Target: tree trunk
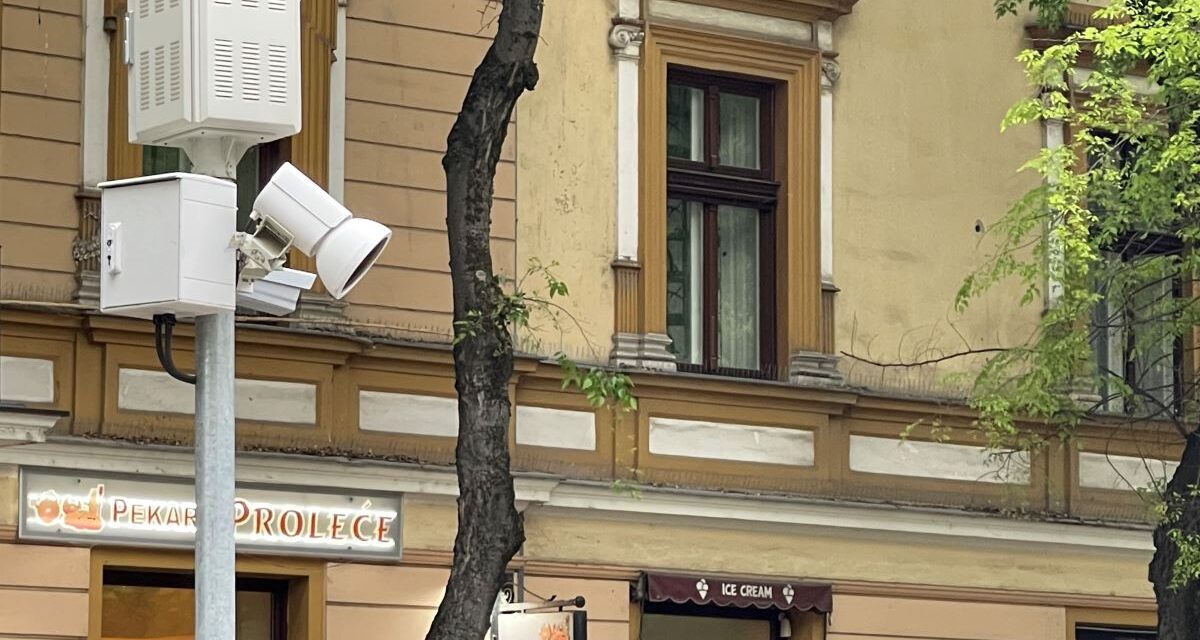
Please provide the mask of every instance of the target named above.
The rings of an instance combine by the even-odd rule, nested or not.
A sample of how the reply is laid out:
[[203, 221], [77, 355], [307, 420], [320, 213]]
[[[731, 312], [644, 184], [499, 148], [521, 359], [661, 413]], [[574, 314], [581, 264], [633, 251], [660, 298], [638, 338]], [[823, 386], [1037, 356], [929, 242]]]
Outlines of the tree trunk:
[[494, 275], [489, 242], [494, 175], [515, 103], [524, 91], [533, 89], [538, 77], [533, 58], [539, 37], [543, 0], [504, 0], [494, 40], [474, 74], [461, 111], [449, 135], [443, 165], [447, 182], [447, 222], [456, 332], [467, 322], [473, 327], [454, 344], [454, 355], [459, 424], [456, 452], [456, 467], [459, 485], [458, 526], [448, 587], [426, 638], [430, 640], [466, 640], [482, 638], [488, 627], [493, 604], [502, 584], [506, 566], [524, 542], [523, 524], [516, 508], [508, 445], [510, 410], [508, 387], [513, 367], [513, 348], [505, 317], [494, 323], [504, 295]]
[[1194, 493], [1200, 482], [1200, 434], [1193, 432], [1187, 437], [1184, 452], [1179, 466], [1166, 488], [1164, 500], [1177, 509], [1177, 516], [1159, 524], [1154, 533], [1155, 553], [1149, 567], [1149, 579], [1153, 584], [1157, 602], [1159, 640], [1200, 640], [1200, 584], [1194, 581], [1176, 590], [1170, 586], [1179, 554], [1179, 547], [1169, 536], [1170, 530], [1179, 529], [1185, 534], [1200, 535], [1200, 501]]

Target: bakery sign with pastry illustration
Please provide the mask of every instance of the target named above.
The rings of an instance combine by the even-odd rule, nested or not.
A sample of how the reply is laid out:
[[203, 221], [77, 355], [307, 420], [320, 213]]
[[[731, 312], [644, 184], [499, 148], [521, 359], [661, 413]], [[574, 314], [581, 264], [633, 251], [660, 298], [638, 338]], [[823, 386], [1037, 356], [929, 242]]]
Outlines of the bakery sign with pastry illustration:
[[585, 611], [558, 611], [556, 612], [524, 612], [504, 613], [499, 616], [497, 628], [499, 640], [587, 640], [587, 616]]
[[[190, 478], [167, 478], [63, 471], [54, 469], [22, 468], [20, 476], [22, 498], [19, 531], [21, 539], [119, 545], [191, 548], [194, 543], [197, 516], [193, 484]], [[235, 523], [238, 550], [249, 552], [398, 560], [401, 552], [401, 497], [397, 494], [341, 493], [324, 489], [293, 487], [286, 489], [239, 485], [231, 512]]]

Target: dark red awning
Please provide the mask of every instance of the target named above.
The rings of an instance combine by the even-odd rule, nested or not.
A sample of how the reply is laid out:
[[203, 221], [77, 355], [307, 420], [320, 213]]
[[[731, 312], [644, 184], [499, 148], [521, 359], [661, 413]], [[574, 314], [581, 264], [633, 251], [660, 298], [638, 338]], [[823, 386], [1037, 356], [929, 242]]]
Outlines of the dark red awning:
[[646, 597], [651, 602], [672, 602], [678, 604], [689, 603], [727, 607], [809, 611], [828, 613], [832, 610], [832, 585], [797, 582], [781, 582], [699, 575], [646, 574]]

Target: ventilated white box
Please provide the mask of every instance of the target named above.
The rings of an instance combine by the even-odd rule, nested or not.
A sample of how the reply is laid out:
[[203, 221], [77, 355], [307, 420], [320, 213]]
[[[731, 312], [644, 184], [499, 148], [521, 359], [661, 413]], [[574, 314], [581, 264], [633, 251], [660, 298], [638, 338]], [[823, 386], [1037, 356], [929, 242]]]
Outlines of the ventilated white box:
[[231, 182], [197, 174], [172, 173], [110, 182], [101, 183], [100, 268], [100, 307], [102, 312], [148, 319], [156, 314], [171, 313], [183, 318], [236, 309], [236, 251], [231, 242], [235, 232], [237, 212], [236, 185]]
[[295, 134], [300, 128], [299, 0], [131, 0], [126, 18], [125, 62], [129, 65], [129, 136], [132, 143], [178, 146], [183, 139], [202, 137], [232, 137], [254, 142], [272, 140]]

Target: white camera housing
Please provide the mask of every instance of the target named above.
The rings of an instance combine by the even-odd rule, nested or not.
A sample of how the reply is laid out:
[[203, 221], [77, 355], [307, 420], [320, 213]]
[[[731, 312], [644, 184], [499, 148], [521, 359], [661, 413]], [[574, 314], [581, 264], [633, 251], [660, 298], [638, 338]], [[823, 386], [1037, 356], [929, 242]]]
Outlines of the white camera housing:
[[132, 0], [126, 17], [125, 64], [129, 65], [129, 138], [132, 143], [188, 147], [198, 139], [222, 139], [237, 149], [298, 133], [301, 123], [300, 84], [300, 25], [299, 0]]
[[254, 203], [254, 210], [259, 216], [275, 221], [292, 234], [294, 246], [305, 254], [316, 258], [317, 274], [332, 297], [339, 299], [345, 296], [361, 279], [382, 253], [391, 237], [391, 230], [382, 224], [362, 218], [354, 218], [348, 210], [290, 163], [284, 163], [261, 192]]
[[195, 174], [171, 173], [102, 183], [100, 234], [101, 245], [100, 286], [100, 308], [102, 312], [146, 319], [161, 313], [172, 313], [181, 318], [235, 310], [236, 250], [231, 244], [237, 217], [236, 186], [233, 182]]
[[295, 310], [301, 293], [311, 288], [315, 281], [316, 275], [308, 272], [287, 268], [283, 268], [272, 272], [238, 289], [237, 302], [238, 307], [278, 316], [286, 315]]
[[101, 312], [144, 318], [168, 313], [183, 318], [235, 310], [237, 304], [266, 313], [282, 315], [294, 311], [300, 292], [311, 287], [316, 275], [281, 266], [291, 245], [316, 258], [317, 271], [331, 296], [341, 298], [357, 284], [381, 254], [391, 237], [390, 229], [374, 221], [353, 217], [349, 211], [293, 166], [285, 163], [257, 198], [255, 216], [259, 224], [253, 233], [236, 233], [237, 204], [236, 183], [199, 174], [175, 173], [101, 183]]

